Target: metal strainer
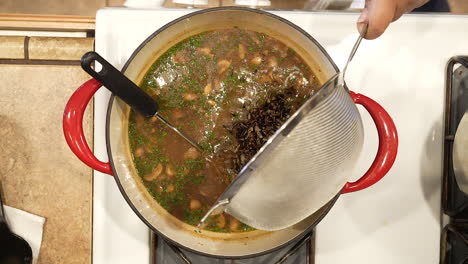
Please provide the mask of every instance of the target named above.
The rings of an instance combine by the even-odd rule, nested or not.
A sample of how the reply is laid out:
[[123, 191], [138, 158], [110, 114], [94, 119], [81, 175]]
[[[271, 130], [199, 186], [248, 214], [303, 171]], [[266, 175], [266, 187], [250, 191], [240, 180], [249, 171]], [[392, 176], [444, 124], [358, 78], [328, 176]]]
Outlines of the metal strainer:
[[[363, 143], [363, 129], [361, 117], [353, 99], [344, 84], [343, 77], [344, 73], [338, 73], [327, 82], [292, 115], [245, 166], [201, 221], [201, 225], [211, 215], [224, 211], [246, 224], [258, 229], [267, 230], [277, 230], [285, 228], [297, 223], [318, 210], [340, 192], [346, 183], [361, 151]], [[362, 38], [360, 36], [350, 55], [349, 61], [354, 54]], [[375, 178], [380, 179], [389, 170], [388, 165], [387, 171]], [[393, 163], [394, 158], [389, 161]]]

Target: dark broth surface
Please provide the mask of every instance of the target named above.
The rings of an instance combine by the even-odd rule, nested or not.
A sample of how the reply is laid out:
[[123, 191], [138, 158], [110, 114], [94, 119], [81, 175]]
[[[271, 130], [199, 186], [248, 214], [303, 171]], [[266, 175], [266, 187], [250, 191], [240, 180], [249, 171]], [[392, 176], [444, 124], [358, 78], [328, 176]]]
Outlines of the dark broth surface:
[[[261, 33], [234, 28], [206, 32], [191, 37], [173, 46], [155, 62], [145, 76], [140, 87], [160, 103], [160, 114], [197, 141], [204, 150], [202, 154], [155, 118], [147, 119], [132, 110], [130, 115], [129, 132], [130, 145], [136, 169], [147, 189], [160, 205], [177, 218], [194, 226], [213, 204], [239, 171], [275, 131], [319, 86], [315, 76], [310, 69], [296, 53], [281, 42]], [[212, 217], [204, 228], [211, 231], [228, 232], [241, 232], [253, 229], [224, 213]], [[215, 166], [205, 161], [205, 157], [212, 159]]]

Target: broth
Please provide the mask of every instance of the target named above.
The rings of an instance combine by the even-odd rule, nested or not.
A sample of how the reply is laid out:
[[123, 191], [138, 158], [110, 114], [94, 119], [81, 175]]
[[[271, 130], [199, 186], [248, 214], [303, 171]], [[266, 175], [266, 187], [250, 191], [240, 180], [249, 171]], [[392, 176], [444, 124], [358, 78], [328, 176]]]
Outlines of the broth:
[[[191, 225], [197, 225], [199, 221], [241, 169], [272, 134], [319, 86], [317, 79], [311, 70], [296, 53], [281, 42], [264, 34], [235, 28], [205, 32], [191, 37], [172, 47], [154, 63], [144, 77], [140, 87], [158, 101], [160, 108], [159, 113], [200, 144], [204, 151], [202, 154], [154, 117], [148, 119], [131, 110], [129, 126], [130, 145], [135, 166], [146, 188], [162, 207], [179, 219]], [[253, 229], [224, 213], [210, 218], [205, 228], [210, 231], [227, 232], [241, 232]], [[206, 157], [210, 158], [216, 166], [204, 161]]]

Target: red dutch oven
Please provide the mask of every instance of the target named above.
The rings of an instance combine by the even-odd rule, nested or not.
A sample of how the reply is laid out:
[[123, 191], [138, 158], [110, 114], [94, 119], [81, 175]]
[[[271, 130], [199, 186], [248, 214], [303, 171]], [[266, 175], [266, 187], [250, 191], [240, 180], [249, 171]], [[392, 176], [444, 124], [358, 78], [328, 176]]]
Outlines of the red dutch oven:
[[[258, 230], [242, 233], [219, 233], [207, 231], [195, 232], [193, 226], [183, 223], [163, 209], [147, 191], [136, 171], [129, 146], [128, 129], [130, 107], [117, 97], [112, 96], [108, 107], [106, 127], [106, 139], [109, 162], [101, 162], [94, 156], [85, 139], [82, 126], [84, 111], [94, 94], [102, 86], [98, 81], [91, 79], [78, 88], [69, 100], [64, 113], [63, 127], [66, 140], [73, 152], [86, 164], [94, 169], [107, 174], [113, 175], [122, 194], [130, 206], [146, 225], [172, 243], [198, 253], [212, 256], [229, 258], [250, 257], [270, 252], [304, 236], [326, 215], [340, 194], [364, 189], [376, 183], [389, 171], [396, 157], [398, 142], [396, 128], [391, 118], [381, 106], [371, 99], [361, 94], [350, 93], [351, 100], [365, 107], [375, 122], [380, 141], [377, 155], [368, 172], [358, 181], [346, 183], [340, 192], [320, 209], [298, 224], [278, 231], [270, 232]], [[300, 28], [288, 21], [270, 13], [253, 9], [233, 7], [223, 7], [198, 11], [179, 18], [162, 27], [145, 40], [135, 51], [122, 69], [123, 74], [135, 83], [140, 83], [150, 66], [173, 45], [193, 35], [206, 31], [233, 27], [265, 33], [281, 41], [298, 53], [315, 73], [322, 84], [337, 73], [338, 69], [329, 56], [316, 40]]]

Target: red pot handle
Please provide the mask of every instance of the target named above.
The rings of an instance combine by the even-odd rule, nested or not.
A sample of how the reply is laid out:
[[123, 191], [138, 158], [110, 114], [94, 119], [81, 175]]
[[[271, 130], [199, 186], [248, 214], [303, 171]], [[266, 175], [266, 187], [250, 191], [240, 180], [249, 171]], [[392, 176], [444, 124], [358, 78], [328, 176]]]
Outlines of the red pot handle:
[[110, 164], [98, 160], [91, 151], [84, 135], [82, 122], [86, 107], [93, 96], [102, 85], [96, 79], [90, 79], [77, 89], [70, 98], [64, 110], [63, 123], [63, 131], [67, 142], [70, 148], [76, 156], [88, 166], [98, 171], [111, 175], [113, 174]]
[[358, 191], [364, 189], [373, 185], [383, 178], [393, 165], [397, 154], [398, 144], [398, 139], [396, 127], [392, 119], [382, 106], [373, 100], [361, 94], [357, 94], [353, 92], [349, 92], [354, 103], [362, 105], [370, 114], [376, 126], [379, 139], [379, 144], [377, 154], [369, 170], [358, 180], [354, 182], [347, 182], [343, 188], [342, 193], [346, 193]]

